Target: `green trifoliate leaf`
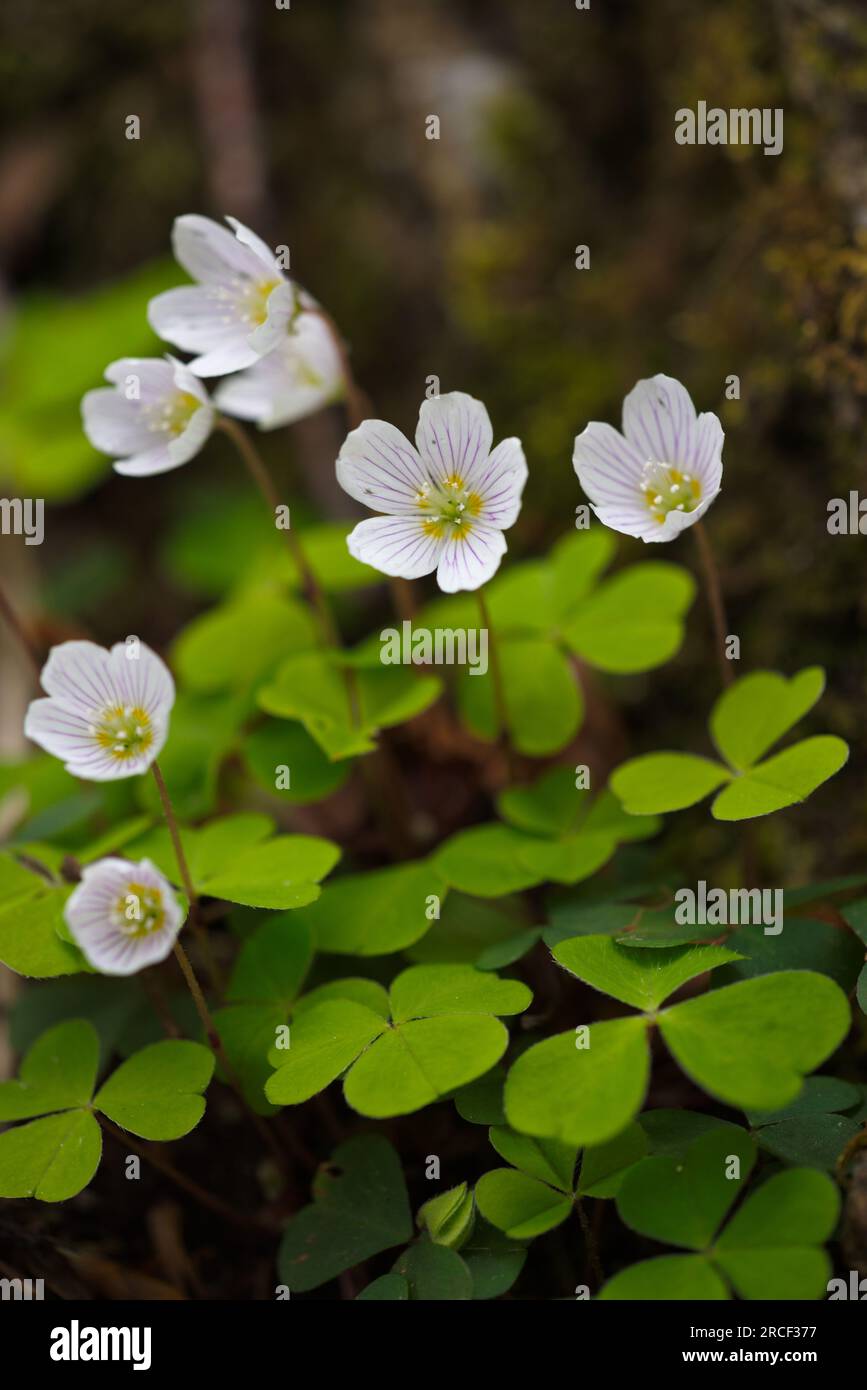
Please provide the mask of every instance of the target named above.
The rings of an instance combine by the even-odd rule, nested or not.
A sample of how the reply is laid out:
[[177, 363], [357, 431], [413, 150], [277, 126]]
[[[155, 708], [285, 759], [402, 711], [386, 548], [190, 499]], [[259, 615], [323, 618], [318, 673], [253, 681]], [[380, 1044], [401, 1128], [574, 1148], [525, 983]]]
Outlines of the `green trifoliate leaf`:
[[598, 578], [614, 557], [616, 543], [611, 532], [601, 525], [586, 531], [576, 531], [557, 542], [550, 554], [549, 566], [554, 583], [555, 602], [558, 613], [567, 614], [575, 609], [593, 588]]
[[330, 1000], [299, 1013], [291, 1028], [289, 1048], [284, 1051], [272, 1049], [269, 1059], [279, 1067], [266, 1083], [266, 1097], [274, 1105], [299, 1104], [321, 1091], [346, 1070], [372, 1041], [385, 1031], [388, 1025], [379, 1015], [360, 1005], [347, 1000]]
[[729, 1278], [740, 1297], [748, 1299], [817, 1299], [824, 1296], [831, 1266], [826, 1253], [815, 1247], [832, 1235], [841, 1206], [837, 1188], [827, 1176], [813, 1169], [792, 1169], [772, 1177], [748, 1197], [717, 1240], [713, 1258]]
[[120, 1065], [94, 1097], [94, 1106], [121, 1127], [146, 1139], [165, 1141], [182, 1137], [198, 1124], [205, 1110], [204, 1092], [210, 1082], [214, 1068], [214, 1057], [209, 1049], [195, 1042], [179, 1040], [164, 1040], [145, 1048]]
[[98, 1124], [90, 1110], [76, 1109], [33, 1121], [0, 1134], [0, 1198], [34, 1197], [47, 1202], [64, 1201], [76, 1195], [90, 1182], [98, 1167], [101, 1155], [101, 1136]]
[[577, 1190], [579, 1194], [600, 1198], [608, 1198], [616, 1196], [626, 1175], [638, 1161], [646, 1155], [648, 1148], [647, 1136], [639, 1124], [634, 1122], [618, 1135], [603, 1144], [585, 1148], [582, 1158], [579, 1181]]
[[474, 827], [458, 832], [443, 843], [432, 858], [432, 863], [450, 886], [473, 896], [484, 897], [497, 897], [525, 890], [543, 881], [544, 873], [521, 861], [521, 852], [528, 843], [533, 843], [530, 837], [505, 825], [493, 823]]
[[526, 1174], [566, 1193], [572, 1193], [577, 1153], [577, 1146], [555, 1139], [536, 1138], [515, 1131], [506, 1126], [494, 1126], [489, 1133], [490, 1142], [497, 1152], [511, 1164]]
[[646, 1135], [651, 1153], [670, 1156], [682, 1161], [691, 1145], [699, 1138], [710, 1132], [722, 1129], [730, 1131], [736, 1136], [743, 1132], [739, 1126], [705, 1113], [661, 1108], [646, 1111], [641, 1115], [639, 1123]]
[[455, 1251], [424, 1239], [409, 1247], [394, 1265], [394, 1271], [407, 1280], [410, 1300], [435, 1301], [465, 1301], [473, 1298], [473, 1287], [472, 1278], [465, 1262]]
[[191, 690], [199, 692], [251, 688], [270, 674], [281, 660], [293, 653], [311, 649], [317, 645], [316, 626], [309, 610], [299, 601], [265, 590], [249, 592], [196, 618], [184, 630], [173, 646], [172, 663], [181, 681]]
[[[569, 662], [559, 649], [548, 641], [507, 638], [499, 642], [499, 656], [509, 736], [515, 750], [528, 756], [541, 757], [555, 753], [567, 744], [581, 725], [584, 709], [581, 689]], [[472, 731], [484, 738], [493, 739], [497, 731], [497, 717], [492, 670], [484, 675], [463, 675], [459, 685], [459, 702], [462, 716]]]
[[659, 1026], [668, 1047], [688, 1075], [713, 1096], [741, 1108], [772, 1109], [789, 1104], [799, 1093], [804, 1077], [833, 1052], [847, 1032], [851, 1017], [846, 999], [839, 987], [825, 976], [805, 971], [787, 971], [750, 979], [673, 1006], [659, 1016]]
[[84, 1020], [73, 1020], [59, 1024], [42, 1034], [29, 1050], [22, 1063], [18, 1080], [0, 1083], [0, 1122], [24, 1119], [88, 1105], [91, 1099], [96, 1081], [99, 1058], [99, 1039], [92, 1024]]
[[684, 632], [683, 617], [694, 597], [695, 585], [691, 575], [677, 566], [662, 561], [639, 564], [610, 578], [582, 603], [575, 615], [567, 620], [562, 629], [564, 639], [571, 650], [599, 669], [617, 674], [649, 670], [669, 660], [680, 649]]
[[478, 1216], [473, 1231], [468, 1240], [461, 1250], [461, 1256], [470, 1272], [473, 1283], [473, 1299], [480, 1300], [498, 1298], [512, 1287], [521, 1272], [526, 1259], [527, 1250], [525, 1245], [514, 1241]]
[[231, 865], [204, 882], [202, 887], [209, 895], [253, 907], [284, 909], [308, 905], [319, 896], [319, 881], [328, 874], [340, 858], [341, 852], [337, 845], [319, 837], [300, 835], [285, 835], [252, 847], [232, 860]]
[[409, 968], [397, 976], [390, 989], [391, 1016], [396, 1024], [412, 1018], [451, 1014], [484, 1014], [507, 1015], [523, 1012], [532, 1000], [532, 992], [521, 982], [501, 979], [495, 975], [463, 965], [422, 965]]
[[365, 1007], [378, 1015], [387, 1022], [390, 1017], [389, 996], [385, 988], [376, 981], [361, 977], [346, 977], [325, 983], [306, 993], [295, 1002], [293, 1013], [296, 1018], [304, 1011], [324, 1002], [338, 1000], [347, 1000]]
[[803, 741], [752, 768], [733, 781], [714, 801], [711, 812], [716, 819], [730, 821], [747, 819], [768, 814], [803, 800], [844, 766], [850, 753], [844, 740], [833, 736], [821, 735]]
[[[441, 693], [441, 682], [433, 676], [422, 676], [414, 669], [396, 665], [356, 670], [348, 674], [329, 654], [311, 653], [292, 657], [282, 663], [271, 680], [258, 694], [259, 705], [269, 714], [302, 722], [310, 734], [332, 760], [372, 751], [375, 746], [375, 735], [379, 729], [403, 722], [428, 707]], [[353, 716], [356, 703], [359, 711], [358, 720]]]
[[478, 966], [478, 956], [489, 949], [496, 950], [508, 943], [530, 920], [525, 906], [519, 898], [501, 898], [495, 901], [476, 898], [452, 890], [442, 903], [439, 918], [435, 918], [425, 936], [405, 951], [412, 961], [419, 964], [471, 964], [481, 968], [497, 968], [492, 965]]
[[702, 1256], [659, 1256], [640, 1262], [622, 1271], [608, 1281], [598, 1295], [600, 1300], [659, 1301], [723, 1301], [729, 1297], [726, 1285], [713, 1268]]
[[309, 927], [293, 913], [273, 917], [255, 929], [242, 946], [234, 966], [226, 995], [227, 1002], [257, 1002], [281, 1004], [287, 1009], [295, 999], [303, 983], [313, 958], [313, 940]]
[[730, 779], [730, 773], [722, 765], [705, 758], [679, 753], [653, 753], [633, 759], [623, 764], [611, 775], [611, 787], [629, 814], [654, 814], [678, 810], [694, 805]]
[[289, 1221], [282, 1238], [278, 1258], [279, 1278], [294, 1292], [304, 1292], [317, 1287], [346, 1270], [394, 1246], [411, 1240], [413, 1230], [411, 1211], [399, 1159], [390, 1144], [379, 1135], [364, 1135], [343, 1143], [319, 1169], [313, 1187], [313, 1201]]
[[572, 1197], [524, 1173], [511, 1168], [502, 1168], [490, 1171], [481, 1177], [476, 1186], [476, 1201], [482, 1216], [512, 1239], [531, 1239], [559, 1225], [569, 1217], [572, 1207]]
[[508, 1075], [505, 1091], [505, 1109], [510, 1126], [524, 1133], [563, 1140], [578, 1146], [604, 1143], [624, 1129], [640, 1109], [646, 1090], [649, 1071], [649, 1056], [644, 1018], [629, 1017], [600, 1023], [549, 1038], [528, 1049], [515, 1062]]
[[548, 838], [555, 838], [575, 830], [587, 814], [591, 800], [591, 794], [588, 790], [576, 787], [576, 776], [570, 768], [558, 767], [546, 773], [530, 786], [508, 788], [497, 798], [497, 808], [502, 818], [517, 829]]
[[344, 1083], [344, 1093], [347, 1103], [362, 1114], [375, 1118], [411, 1113], [445, 1096], [488, 1070], [502, 1057], [508, 1043], [508, 1034], [503, 1024], [493, 1017], [476, 1014], [464, 1014], [412, 1020], [386, 1032], [359, 1059], [349, 1072]]
[[542, 928], [533, 928], [508, 937], [482, 951], [475, 959], [476, 968], [484, 970], [499, 970], [518, 961], [528, 954], [542, 938]]
[[273, 795], [291, 804], [307, 804], [325, 799], [346, 782], [351, 770], [351, 764], [331, 762], [302, 725], [285, 720], [267, 719], [244, 738], [241, 750], [250, 770], [260, 786]]
[[[267, 840], [274, 828], [274, 821], [268, 816], [256, 813], [245, 813], [217, 818], [202, 828], [182, 827], [184, 851], [194, 884], [198, 888], [215, 875], [221, 872], [234, 857]], [[170, 831], [161, 824], [133, 842], [126, 851], [133, 860], [148, 858], [172, 881], [177, 881], [178, 867]]]
[[311, 930], [320, 950], [362, 956], [386, 955], [401, 950], [421, 938], [432, 926], [446, 893], [445, 883], [435, 864], [423, 861], [339, 878], [315, 905], [303, 910], [299, 919]]
[[686, 982], [722, 964], [737, 959], [735, 953], [718, 946], [673, 947], [650, 950], [632, 948], [619, 944], [606, 935], [577, 937], [554, 946], [553, 955], [557, 962], [586, 983], [621, 1001], [647, 1012], [655, 1010], [665, 999]]
[[790, 1106], [775, 1112], [752, 1112], [747, 1116], [760, 1146], [788, 1164], [811, 1166], [834, 1172], [840, 1153], [859, 1131], [859, 1123], [848, 1115], [835, 1112], [857, 1110], [861, 1097], [857, 1087], [833, 1077], [810, 1077], [805, 1082], [802, 1092]]
[[54, 884], [23, 866], [10, 855], [0, 855], [0, 961], [17, 974], [35, 978], [48, 978], [76, 973], [87, 968], [81, 952], [73, 945], [62, 939], [59, 933], [63, 925], [63, 905], [71, 890], [69, 885]]
[[286, 1009], [280, 1004], [253, 1003], [234, 1005], [214, 1011], [212, 1017], [230, 1065], [240, 1082], [246, 1099], [251, 1108], [261, 1114], [273, 1114], [273, 1107], [264, 1099], [264, 1088], [273, 1071], [267, 1057], [281, 1026], [286, 1024]]
[[494, 1067], [486, 1074], [456, 1091], [454, 1098], [455, 1106], [460, 1116], [469, 1123], [490, 1126], [505, 1125], [505, 1113], [503, 1103], [503, 1092], [506, 1076], [504, 1068], [498, 1065]]
[[617, 1209], [622, 1220], [633, 1229], [656, 1240], [700, 1251], [710, 1245], [722, 1222], [744, 1188], [755, 1163], [755, 1146], [747, 1133], [715, 1130], [695, 1140], [682, 1160], [664, 1156], [643, 1158], [625, 1177], [617, 1198]]
[[813, 707], [821, 696], [825, 685], [825, 672], [813, 666], [788, 679], [772, 671], [754, 672], [735, 681], [717, 700], [710, 717], [710, 729], [718, 751], [734, 769], [747, 770]]

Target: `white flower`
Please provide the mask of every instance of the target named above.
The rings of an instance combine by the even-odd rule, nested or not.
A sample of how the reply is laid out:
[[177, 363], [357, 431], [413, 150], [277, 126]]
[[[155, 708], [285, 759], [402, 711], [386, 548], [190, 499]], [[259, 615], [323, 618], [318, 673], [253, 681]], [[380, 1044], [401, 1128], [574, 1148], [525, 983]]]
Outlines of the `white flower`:
[[343, 385], [342, 363], [331, 331], [319, 313], [301, 312], [295, 321], [292, 331], [275, 350], [235, 376], [221, 382], [215, 394], [216, 405], [227, 414], [255, 422], [260, 428], [268, 430], [292, 423], [316, 411], [340, 396]]
[[284, 275], [273, 252], [261, 239], [233, 218], [227, 218], [233, 233], [207, 217], [187, 214], [175, 220], [172, 237], [175, 258], [198, 284], [168, 290], [150, 301], [147, 318], [157, 334], [184, 351], [200, 354], [189, 364], [192, 372], [204, 377], [221, 375], [248, 367], [283, 341], [297, 308], [295, 287]]
[[91, 966], [108, 975], [130, 975], [165, 958], [171, 951], [184, 919], [184, 913], [169, 882], [149, 860], [135, 863], [118, 858], [106, 858], [84, 868], [81, 880], [65, 904], [64, 913], [71, 935]]
[[385, 515], [360, 522], [347, 539], [349, 551], [358, 559], [393, 577], [418, 578], [436, 570], [439, 587], [446, 592], [477, 589], [494, 575], [507, 548], [502, 531], [514, 524], [519, 514], [527, 467], [519, 439], [505, 439], [491, 452], [493, 433], [487, 410], [480, 402], [459, 391], [422, 402], [414, 447], [396, 428], [382, 421], [368, 420], [347, 436], [337, 461], [337, 480], [351, 496]]
[[23, 725], [26, 736], [63, 761], [69, 773], [90, 781], [108, 781], [144, 773], [159, 755], [168, 735], [168, 718], [175, 696], [173, 678], [161, 658], [134, 638], [130, 643], [117, 643], [109, 651], [90, 641], [70, 641], [52, 648], [41, 674], [41, 683], [49, 697], [32, 700]]
[[648, 542], [667, 542], [701, 518], [719, 493], [722, 474], [723, 432], [718, 418], [710, 412], [697, 415], [688, 391], [675, 379], [662, 374], [638, 382], [623, 402], [623, 434], [606, 424], [592, 421], [576, 439], [572, 464], [597, 516], [605, 525]]
[[203, 447], [214, 425], [215, 412], [201, 383], [184, 365], [169, 357], [165, 359], [119, 359], [106, 369], [105, 378], [114, 385], [87, 392], [82, 401], [83, 428], [90, 442], [99, 450], [115, 457], [114, 467], [117, 472], [131, 476], [147, 476], [171, 470], [187, 462]]

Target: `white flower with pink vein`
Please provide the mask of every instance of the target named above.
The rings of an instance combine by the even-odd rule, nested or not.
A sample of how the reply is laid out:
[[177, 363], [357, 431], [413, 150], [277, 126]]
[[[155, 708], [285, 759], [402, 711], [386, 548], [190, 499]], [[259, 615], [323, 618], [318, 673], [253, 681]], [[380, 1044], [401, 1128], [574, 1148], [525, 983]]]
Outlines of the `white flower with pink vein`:
[[606, 423], [591, 422], [575, 440], [573, 463], [582, 488], [591, 501], [595, 513], [605, 525], [648, 542], [668, 542], [701, 518], [721, 490], [723, 432], [718, 418], [710, 412], [697, 415], [688, 391], [675, 379], [661, 374], [637, 383], [623, 401], [622, 434]]
[[507, 548], [503, 531], [513, 525], [519, 514], [527, 467], [520, 441], [509, 437], [492, 450], [493, 430], [485, 405], [464, 393], [454, 392], [422, 402], [414, 446], [398, 429], [383, 421], [369, 419], [347, 437], [337, 461], [337, 479], [348, 494], [382, 515], [360, 522], [346, 540], [354, 557], [390, 576], [415, 579], [436, 571], [439, 587], [446, 592], [478, 589], [494, 575]]

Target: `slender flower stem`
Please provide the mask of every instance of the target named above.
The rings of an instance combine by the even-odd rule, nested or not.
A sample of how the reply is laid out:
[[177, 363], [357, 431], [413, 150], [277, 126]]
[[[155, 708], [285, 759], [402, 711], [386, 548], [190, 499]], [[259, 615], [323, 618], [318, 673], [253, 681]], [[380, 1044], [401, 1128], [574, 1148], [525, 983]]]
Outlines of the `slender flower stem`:
[[221, 1064], [226, 1080], [252, 1118], [255, 1126], [263, 1141], [272, 1151], [278, 1163], [281, 1174], [285, 1174], [285, 1156], [273, 1132], [252, 1109], [244, 1094], [241, 1083], [225, 1052], [223, 1044], [190, 960], [180, 943], [176, 940], [173, 950], [192, 997], [209, 1045]]
[[604, 1283], [604, 1274], [599, 1256], [596, 1240], [581, 1199], [577, 1198], [575, 1205], [584, 1238], [588, 1264], [598, 1288]]
[[707, 595], [714, 629], [719, 667], [723, 684], [727, 686], [732, 683], [734, 676], [731, 665], [726, 655], [726, 646], [728, 627], [719, 574], [708, 536], [703, 524], [700, 520], [695, 524], [694, 529], [705, 579]]
[[[251, 1220], [249, 1213], [240, 1214], [172, 1165], [156, 1148], [138, 1143], [101, 1114], [99, 1120], [103, 1128], [127, 1150], [139, 1155], [197, 1201], [201, 1205], [214, 1212], [230, 1223], [247, 1231]], [[254, 1216], [252, 1220], [254, 1226], [262, 1225]]]
[[203, 955], [213, 988], [219, 992], [222, 985], [207, 932], [199, 916], [199, 900], [187, 862], [173, 806], [159, 764], [155, 759], [151, 769], [157, 786], [164, 815], [172, 841], [181, 879], [189, 906], [189, 922]]
[[[339, 646], [339, 636], [329, 607], [296, 533], [291, 526], [280, 529], [300, 577], [304, 594], [315, 610], [323, 638], [328, 646]], [[222, 415], [217, 425], [233, 442], [268, 506], [275, 524], [277, 511], [283, 505], [267, 467], [247, 431], [235, 420]]]
[[508, 738], [508, 716], [499, 649], [484, 591], [481, 587], [477, 592], [477, 599], [483, 626], [487, 631], [490, 662], [498, 736], [504, 739]]
[[0, 589], [0, 611], [8, 626], [18, 641], [34, 673], [38, 685], [40, 677], [42, 664], [39, 653], [1, 587]]

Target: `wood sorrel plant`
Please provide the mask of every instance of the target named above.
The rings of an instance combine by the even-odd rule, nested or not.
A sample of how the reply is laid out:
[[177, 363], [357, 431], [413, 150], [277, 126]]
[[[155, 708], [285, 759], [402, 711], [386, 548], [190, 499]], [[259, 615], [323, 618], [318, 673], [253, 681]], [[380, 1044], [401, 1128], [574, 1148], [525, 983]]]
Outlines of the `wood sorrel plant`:
[[[288, 565], [250, 556], [227, 595], [178, 632], [165, 661], [122, 627], [110, 652], [90, 641], [65, 642], [49, 652], [24, 730], [41, 750], [14, 772], [26, 804], [0, 857], [0, 960], [31, 980], [14, 1012], [21, 1075], [0, 1087], [0, 1197], [71, 1201], [98, 1173], [104, 1132], [114, 1140], [103, 1163], [121, 1164], [129, 1148], [219, 1223], [226, 1242], [247, 1226], [269, 1241], [278, 1297], [339, 1283], [343, 1296], [383, 1300], [521, 1297], [528, 1250], [536, 1241], [550, 1297], [816, 1299], [825, 1295], [842, 1184], [863, 1133], [867, 1096], [846, 1037], [867, 1002], [864, 877], [785, 890], [782, 917], [765, 923], [754, 884], [730, 885], [740, 912], [683, 914], [689, 887], [671, 860], [663, 817], [713, 797], [712, 819], [753, 822], [795, 807], [843, 767], [848, 749], [838, 736], [812, 734], [776, 748], [821, 700], [825, 673], [753, 671], [734, 680], [722, 589], [702, 519], [721, 491], [723, 434], [714, 414], [697, 415], [685, 387], [665, 375], [640, 382], [624, 400], [623, 432], [592, 422], [575, 441], [574, 466], [599, 522], [562, 537], [548, 554], [504, 566], [506, 530], [517, 524], [528, 471], [519, 439], [498, 443], [484, 405], [459, 391], [423, 402], [415, 442], [369, 414], [334, 323], [250, 230], [191, 215], [176, 222], [174, 252], [196, 283], [156, 296], [150, 323], [191, 361], [120, 358], [82, 404], [85, 432], [131, 482], [193, 462], [218, 430], [230, 436], [288, 546]], [[659, 544], [696, 525], [724, 688], [709, 714], [713, 759], [700, 748], [640, 752], [612, 771], [573, 761], [596, 671], [613, 699], [680, 651], [696, 584], [687, 569], [666, 559], [613, 564], [616, 531]], [[335, 465], [342, 488], [378, 516], [303, 533], [240, 419], [271, 430], [340, 399], [351, 427]], [[488, 668], [444, 670], [383, 662], [378, 627], [352, 645], [343, 640], [333, 601], [376, 582], [376, 571], [414, 585], [435, 573], [439, 591], [411, 594], [416, 630], [486, 630]], [[222, 1160], [212, 1179], [135, 1141], [178, 1141], [201, 1123]], [[434, 796], [418, 806], [419, 770], [454, 765], [472, 788], [457, 816]], [[215, 1084], [232, 1087], [244, 1110], [204, 1102]], [[34, 642], [4, 597], [3, 612], [30, 649]], [[252, 1191], [244, 1216], [232, 1199], [241, 1176]], [[650, 1259], [630, 1231], [672, 1249]], [[111, 1225], [109, 1186], [98, 1188], [101, 1224]], [[658, 1104], [661, 1068], [678, 1108]], [[263, 1167], [235, 1137], [244, 1122]]]

